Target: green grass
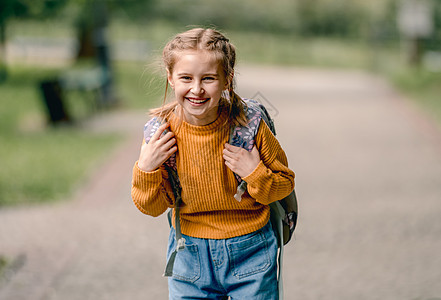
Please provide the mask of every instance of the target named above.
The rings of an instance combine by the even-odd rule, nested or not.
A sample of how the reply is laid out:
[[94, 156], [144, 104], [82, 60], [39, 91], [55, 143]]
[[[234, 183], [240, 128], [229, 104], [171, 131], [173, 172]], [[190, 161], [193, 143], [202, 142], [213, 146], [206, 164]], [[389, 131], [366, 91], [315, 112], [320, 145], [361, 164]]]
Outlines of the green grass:
[[441, 103], [440, 99], [441, 91], [441, 73], [436, 73], [423, 70], [422, 69], [418, 70], [406, 68], [400, 71], [397, 71], [388, 75], [391, 81], [396, 87], [407, 95], [433, 118], [441, 126]]
[[[238, 49], [238, 64], [273, 64], [285, 66], [294, 66], [328, 68], [360, 69], [375, 72], [385, 77], [399, 89], [435, 115], [437, 119], [441, 119], [440, 105], [436, 98], [439, 93], [437, 86], [441, 85], [440, 78], [437, 74], [405, 68], [406, 63], [398, 40], [388, 39], [371, 43], [361, 39], [341, 39], [321, 37], [302, 38], [297, 36], [260, 32], [245, 32], [238, 30], [229, 30], [225, 32]], [[120, 91], [125, 102], [128, 106], [146, 110], [150, 107], [159, 104], [164, 92], [164, 83], [161, 72], [155, 74], [157, 67], [148, 62], [127, 65], [122, 68], [118, 78]], [[165, 21], [146, 22], [145, 24], [133, 23], [120, 19], [113, 19], [109, 29], [109, 35], [113, 41], [130, 39], [146, 41], [149, 46], [150, 56], [152, 60], [159, 57], [163, 46], [171, 36], [189, 28], [185, 26], [177, 26]], [[12, 35], [23, 36], [42, 36], [48, 34], [53, 37], [74, 37], [74, 31], [71, 23], [67, 24], [59, 21], [49, 21], [43, 22], [42, 21], [13, 22], [10, 30]], [[57, 29], [48, 31], [47, 26]]]
[[[390, 51], [383, 48], [378, 52], [374, 45], [370, 45], [361, 39], [348, 40], [322, 37], [304, 38], [292, 35], [263, 32], [254, 32], [235, 30], [225, 30], [219, 29], [224, 32], [237, 47], [238, 63], [249, 63], [310, 66], [336, 68], [371, 68], [381, 60], [381, 64], [395, 58], [393, 54], [397, 49]], [[151, 21], [144, 24], [138, 23], [133, 23], [120, 19], [113, 19], [109, 27], [109, 36], [113, 42], [120, 40], [141, 40], [146, 41], [152, 58], [160, 56], [163, 47], [170, 38], [176, 34], [190, 28], [189, 26], [180, 26], [164, 21]], [[43, 37], [48, 36], [53, 38], [66, 37], [75, 38], [75, 30], [71, 23], [61, 22], [57, 20], [42, 21], [32, 20], [12, 22], [10, 26], [11, 36]], [[48, 26], [52, 29], [47, 31]]]
[[[44, 112], [37, 86], [39, 80], [53, 76], [61, 70], [37, 67], [11, 66], [10, 77], [6, 83], [0, 85], [0, 167], [0, 206], [21, 203], [35, 203], [51, 201], [66, 198], [88, 175], [99, 164], [105, 162], [106, 154], [121, 138], [113, 134], [96, 134], [82, 130], [76, 127], [64, 127], [52, 129], [45, 126]], [[441, 74], [406, 68], [397, 43], [372, 45], [360, 40], [348, 40], [324, 38], [303, 38], [276, 34], [228, 31], [227, 35], [238, 49], [238, 64], [270, 64], [307, 67], [361, 69], [379, 73], [431, 114], [441, 125], [441, 102], [439, 98], [441, 90]], [[117, 90], [123, 108], [140, 110], [147, 112], [149, 108], [159, 106], [164, 95], [165, 81], [164, 74], [159, 65], [154, 62], [158, 57], [164, 44], [170, 37], [187, 28], [174, 26], [167, 23], [132, 24], [116, 20], [110, 29], [112, 40], [139, 39], [148, 41], [151, 52], [150, 61], [133, 63], [116, 63], [115, 68]], [[49, 34], [53, 37], [66, 37], [74, 34], [70, 25], [54, 26], [54, 22], [44, 23], [32, 21], [12, 24], [11, 33], [17, 36], [42, 36]], [[66, 99], [69, 110], [78, 121], [90, 117], [87, 100], [80, 93], [70, 93]], [[47, 30], [48, 26], [57, 30]]]
[[116, 82], [119, 96], [121, 97], [122, 105], [129, 109], [133, 109], [142, 110], [147, 112], [149, 108], [161, 105], [165, 90], [165, 76], [156, 63], [149, 62], [144, 64], [140, 63], [116, 63]]
[[419, 68], [410, 67], [406, 61], [403, 52], [400, 48], [398, 42], [388, 41], [377, 44], [371, 44], [358, 40], [348, 40], [324, 38], [317, 38], [301, 39], [297, 37], [282, 36], [260, 33], [232, 33], [232, 39], [239, 50], [239, 63], [248, 63], [273, 64], [285, 66], [292, 66], [349, 69], [359, 69], [374, 73], [384, 77], [396, 88], [406, 95], [430, 115], [441, 126], [441, 72], [428, 72], [423, 65]]
[[107, 149], [115, 143], [117, 137], [110, 135], [99, 136], [74, 129], [61, 128], [32, 134], [19, 134], [7, 137], [0, 137], [0, 157], [2, 157], [2, 167], [0, 173], [0, 205], [25, 203], [34, 203], [51, 201], [68, 196], [74, 187], [79, 184], [92, 168], [96, 166], [98, 161], [102, 163], [106, 156]]
[[6, 258], [5, 257], [0, 255], [0, 280], [3, 272], [3, 271], [6, 267], [8, 263]]
[[67, 197], [89, 172], [99, 164], [104, 162], [107, 152], [121, 138], [114, 134], [98, 134], [86, 131], [74, 126], [62, 126], [58, 128], [47, 127], [44, 108], [39, 94], [38, 85], [39, 80], [54, 75], [59, 70], [14, 66], [10, 69], [9, 80], [0, 86], [0, 98], [2, 102], [0, 109], [0, 206], [27, 203], [35, 203], [51, 201]]
[[234, 33], [230, 34], [238, 49], [238, 53], [239, 63], [258, 63], [282, 65], [313, 66], [332, 68], [365, 68], [371, 63], [369, 50], [363, 42], [357, 40], [344, 42], [340, 40], [325, 38], [316, 38], [304, 39], [294, 36], [279, 35], [264, 33]]
[[[9, 67], [9, 76], [7, 81], [0, 85], [0, 152], [0, 206], [9, 205], [37, 203], [55, 201], [68, 197], [78, 185], [82, 184], [92, 171], [105, 161], [112, 148], [125, 138], [115, 133], [93, 133], [75, 125], [93, 117], [90, 108], [91, 95], [74, 92], [65, 93], [64, 98], [67, 109], [74, 121], [73, 126], [52, 127], [47, 125], [45, 108], [40, 93], [38, 85], [41, 80], [56, 76], [68, 67], [50, 68], [31, 66], [14, 65]], [[160, 105], [164, 91], [164, 82], [155, 69], [154, 64], [124, 63], [116, 63], [115, 68], [115, 80], [121, 104], [117, 109], [135, 109], [147, 112], [149, 108]]]

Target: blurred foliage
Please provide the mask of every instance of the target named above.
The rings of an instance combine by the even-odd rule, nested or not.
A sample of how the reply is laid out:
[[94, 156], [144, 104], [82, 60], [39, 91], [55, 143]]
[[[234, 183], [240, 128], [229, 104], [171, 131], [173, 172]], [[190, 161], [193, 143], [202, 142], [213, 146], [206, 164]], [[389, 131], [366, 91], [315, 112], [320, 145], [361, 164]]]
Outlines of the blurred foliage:
[[301, 36], [307, 36], [322, 35], [329, 36], [356, 36], [360, 34], [363, 24], [367, 19], [367, 13], [361, 6], [356, 4], [356, 2], [339, 0], [334, 1], [306, 0], [300, 0], [298, 3], [297, 13], [298, 21], [298, 25], [297, 30]]
[[23, 0], [2, 0], [0, 3], [0, 44], [4, 44], [6, 37], [7, 24], [11, 19], [24, 18], [30, 18], [43, 19], [49, 17], [54, 16], [67, 4], [69, 0], [45, 0], [41, 1]]
[[54, 128], [46, 127], [45, 108], [40, 96], [37, 84], [41, 78], [53, 76], [59, 70], [46, 68], [14, 66], [6, 83], [0, 86], [0, 98], [2, 102], [0, 109], [0, 155], [1, 159], [0, 178], [0, 206], [15, 204], [29, 204], [55, 200], [65, 196], [72, 192], [74, 187], [79, 184], [95, 166], [104, 162], [105, 154], [111, 146], [115, 144], [119, 137], [112, 133], [96, 133], [82, 130], [81, 127], [65, 126]]
[[5, 46], [7, 38], [7, 26], [11, 19], [16, 18], [30, 17], [39, 18], [46, 18], [54, 15], [70, 0], [45, 0], [41, 1], [23, 0], [1, 0], [0, 3], [0, 83], [4, 82], [8, 75], [6, 67], [5, 50]]
[[441, 51], [441, 1], [439, 0], [434, 0], [432, 3], [433, 16], [434, 20], [434, 31], [430, 37], [426, 40], [425, 47], [428, 50]]
[[[143, 62], [115, 63], [115, 82], [124, 107], [146, 111], [150, 107], [159, 105], [162, 101], [165, 85], [164, 75], [155, 60], [159, 56], [164, 43], [173, 35], [188, 28], [189, 24], [215, 27], [225, 32], [237, 47], [239, 63], [261, 63], [287, 65], [368, 69], [380, 72], [389, 78], [398, 88], [414, 98], [441, 120], [441, 104], [439, 100], [441, 76], [437, 73], [403, 67], [402, 46], [396, 24], [397, 0], [280, 0], [276, 2], [265, 0], [229, 0], [208, 2], [200, 0], [103, 0], [110, 12], [108, 32], [111, 43], [134, 40], [145, 41], [148, 46], [147, 66]], [[43, 108], [36, 84], [43, 78], [54, 76], [63, 70], [59, 68], [13, 65], [10, 77], [4, 85], [0, 85], [0, 137], [2, 164], [0, 171], [0, 205], [45, 201], [59, 198], [69, 193], [96, 164], [103, 161], [103, 153], [119, 139], [114, 135], [105, 135], [85, 132], [79, 128], [48, 128], [45, 123]], [[91, 0], [65, 0], [53, 1], [9, 0], [0, 3], [0, 22], [11, 21], [10, 35], [17, 36], [63, 38], [76, 39], [75, 26], [88, 10]], [[424, 41], [426, 49], [440, 52], [441, 30], [441, 0], [432, 0], [435, 28], [432, 36]], [[67, 100], [71, 112], [77, 117], [87, 117], [83, 99], [77, 95], [70, 94]]]
[[336, 1], [314, 0], [302, 0], [294, 1], [282, 0], [272, 3], [266, 0], [249, 0], [239, 1], [229, 0], [212, 2], [208, 5], [206, 1], [195, 0], [183, 2], [178, 0], [164, 0], [151, 7], [153, 11], [145, 13], [152, 19], [160, 17], [180, 25], [194, 24], [207, 26], [214, 25], [225, 30], [238, 29], [249, 31], [256, 31], [286, 33], [294, 33], [310, 35], [330, 34], [339, 35], [348, 34], [349, 31], [355, 31], [359, 29], [359, 24], [366, 16], [361, 13], [362, 9], [351, 1], [340, 0]]
[[350, 0], [282, 0], [272, 3], [267, 0], [244, 0], [240, 1], [230, 0], [208, 2], [201, 0], [182, 1], [178, 0], [97, 0], [93, 1], [79, 0], [48, 0], [44, 1], [6, 0], [5, 9], [1, 9], [9, 16], [38, 16], [42, 17], [57, 12], [64, 7], [73, 14], [78, 14], [85, 7], [90, 6], [93, 2], [105, 3], [115, 18], [122, 18], [140, 24], [148, 24], [153, 21], [166, 20], [177, 25], [185, 26], [190, 24], [208, 26], [213, 26], [227, 30], [261, 31], [307, 35], [347, 36], [363, 34], [370, 23], [381, 17], [384, 11], [393, 0], [372, 0], [367, 4], [360, 0], [356, 1]]
[[[264, 32], [279, 34], [288, 34], [293, 36], [312, 37], [323, 36], [330, 37], [368, 39], [377, 38], [398, 38], [396, 22], [397, 7], [400, 0], [373, 0], [369, 1], [355, 0], [280, 0], [274, 3], [267, 0], [230, 0], [218, 1], [192, 0], [183, 2], [179, 0], [45, 0], [45, 1], [8, 0], [3, 4], [13, 8], [0, 10], [5, 12], [9, 16], [34, 16], [63, 15], [66, 21], [75, 20], [80, 16], [94, 11], [89, 8], [94, 3], [104, 4], [111, 13], [112, 18], [136, 24], [147, 31], [150, 24], [163, 21], [178, 27], [184, 27], [190, 25], [213, 26], [223, 30], [232, 31]], [[428, 44], [433, 45], [435, 40], [439, 41], [441, 37], [441, 0], [431, 0], [433, 10], [436, 29]]]
[[4, 270], [5, 270], [8, 264], [8, 261], [5, 256], [1, 255], [0, 256], [0, 279], [2, 279]]
[[406, 94], [410, 96], [423, 110], [440, 124], [441, 128], [441, 104], [439, 95], [441, 95], [441, 73], [437, 73], [421, 70], [414, 70], [404, 69], [389, 75], [389, 77], [394, 85]]
[[42, 0], [38, 1], [26, 0], [2, 0], [0, 3], [0, 21], [3, 22], [9, 18], [14, 17], [29, 17], [44, 18], [50, 16], [52, 16], [58, 12], [60, 8], [64, 7], [69, 0]]

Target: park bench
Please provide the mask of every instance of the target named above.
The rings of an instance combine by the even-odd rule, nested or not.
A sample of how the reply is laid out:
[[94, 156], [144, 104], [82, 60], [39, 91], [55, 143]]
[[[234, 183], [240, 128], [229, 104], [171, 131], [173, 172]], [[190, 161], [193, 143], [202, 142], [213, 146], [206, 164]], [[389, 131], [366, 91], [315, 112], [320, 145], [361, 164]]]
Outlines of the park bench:
[[106, 101], [102, 92], [103, 87], [108, 83], [110, 79], [108, 71], [101, 67], [97, 66], [97, 67], [73, 69], [63, 72], [59, 77], [61, 87], [65, 93], [76, 92], [80, 94], [90, 108], [90, 112], [94, 112], [106, 105]]
[[[83, 106], [87, 107], [88, 114], [92, 114], [104, 108], [109, 104], [106, 95], [102, 95], [105, 87], [109, 82], [110, 78], [109, 72], [101, 67], [97, 66], [95, 67], [76, 67], [63, 72], [57, 77], [45, 80], [40, 82], [40, 86], [45, 104], [47, 109], [49, 122], [53, 124], [72, 121], [71, 113], [68, 108], [66, 101], [70, 102], [70, 98], [82, 99], [84, 102]], [[81, 97], [69, 97], [74, 93], [78, 93]]]

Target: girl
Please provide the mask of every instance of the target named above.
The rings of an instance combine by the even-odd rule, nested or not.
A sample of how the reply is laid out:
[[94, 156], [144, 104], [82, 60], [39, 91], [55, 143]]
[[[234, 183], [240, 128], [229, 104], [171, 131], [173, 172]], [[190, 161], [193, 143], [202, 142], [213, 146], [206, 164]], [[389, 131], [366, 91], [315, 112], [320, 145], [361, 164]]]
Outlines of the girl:
[[[175, 256], [173, 274], [169, 279], [169, 299], [176, 299], [254, 299], [278, 299], [277, 276], [277, 241], [269, 221], [270, 210], [268, 204], [286, 197], [294, 188], [294, 173], [288, 168], [286, 155], [265, 122], [261, 121], [252, 152], [228, 144], [230, 127], [240, 125], [245, 126], [248, 122], [244, 102], [233, 90], [235, 58], [235, 48], [224, 35], [215, 30], [196, 28], [177, 35], [163, 49], [163, 60], [167, 74], [166, 92], [168, 85], [174, 90], [175, 101], [151, 112], [165, 121], [148, 142], [142, 145], [140, 156], [133, 169], [132, 198], [139, 211], [152, 216], [158, 216], [174, 205], [174, 196], [165, 164], [171, 156], [175, 159], [181, 187], [180, 224], [186, 247]], [[234, 197], [238, 184], [234, 172], [248, 183], [248, 190], [238, 202]], [[170, 232], [167, 258], [176, 247], [175, 234], [175, 223]]]

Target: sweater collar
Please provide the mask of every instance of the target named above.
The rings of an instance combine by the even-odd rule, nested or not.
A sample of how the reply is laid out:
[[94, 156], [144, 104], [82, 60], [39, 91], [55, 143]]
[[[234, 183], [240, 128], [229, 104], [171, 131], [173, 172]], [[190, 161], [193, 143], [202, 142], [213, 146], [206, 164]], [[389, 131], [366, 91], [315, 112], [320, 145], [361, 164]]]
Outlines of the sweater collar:
[[197, 133], [206, 133], [218, 131], [220, 127], [224, 126], [226, 122], [228, 117], [228, 113], [227, 109], [223, 108], [220, 108], [220, 112], [215, 120], [209, 124], [200, 126], [191, 124], [181, 120], [179, 120], [179, 117], [175, 114], [171, 115], [173, 116], [171, 120], [170, 120], [175, 126], [182, 127], [178, 129], [178, 130], [182, 129], [188, 132]]

